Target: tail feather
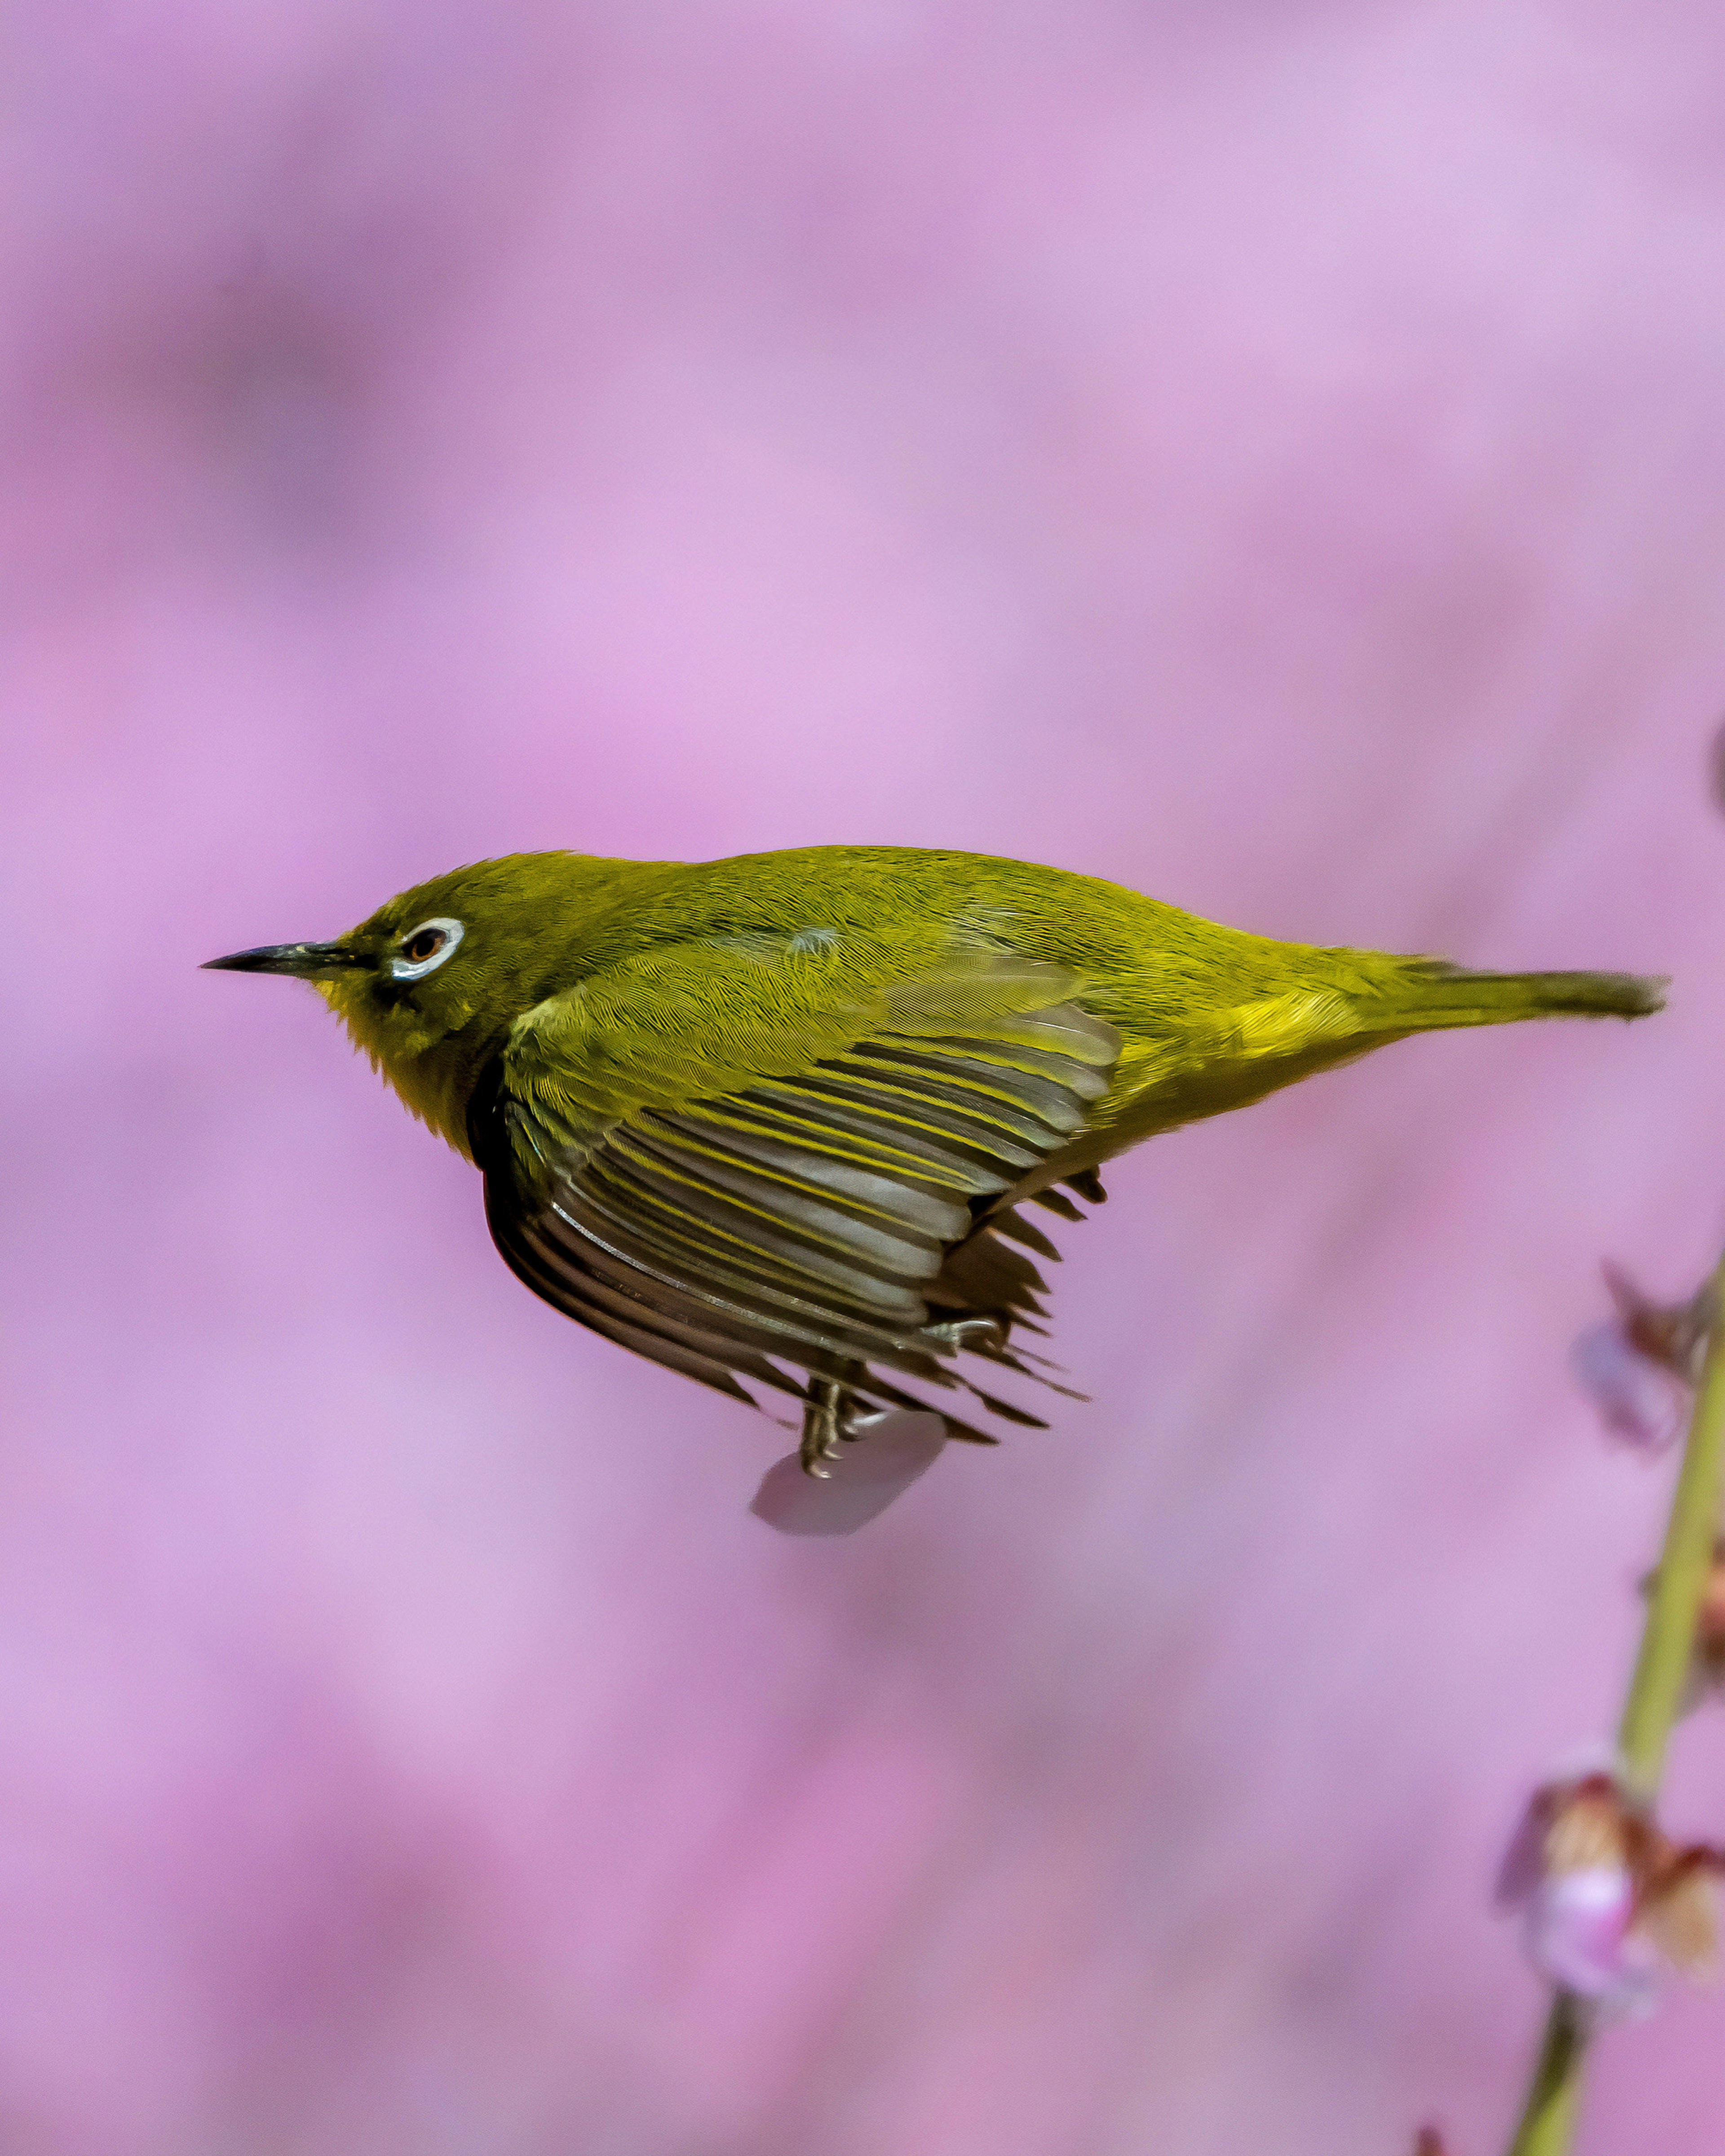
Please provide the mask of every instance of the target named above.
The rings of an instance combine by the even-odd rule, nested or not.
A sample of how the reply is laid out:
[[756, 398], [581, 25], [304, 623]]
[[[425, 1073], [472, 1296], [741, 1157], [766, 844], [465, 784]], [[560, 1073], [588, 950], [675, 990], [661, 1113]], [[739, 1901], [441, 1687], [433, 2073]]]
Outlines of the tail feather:
[[1663, 1009], [1667, 978], [1587, 971], [1517, 973], [1473, 972], [1432, 959], [1407, 962], [1389, 1000], [1401, 1004], [1422, 1028], [1481, 1024], [1548, 1016], [1615, 1016], [1628, 1019], [1651, 1014]]

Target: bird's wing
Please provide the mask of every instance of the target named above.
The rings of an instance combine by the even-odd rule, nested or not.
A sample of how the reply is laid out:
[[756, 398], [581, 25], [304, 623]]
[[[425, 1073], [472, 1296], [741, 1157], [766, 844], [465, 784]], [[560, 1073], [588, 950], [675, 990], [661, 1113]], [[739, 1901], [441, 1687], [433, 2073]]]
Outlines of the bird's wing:
[[[1023, 1368], [1005, 1344], [1005, 1320], [1037, 1308], [1035, 1270], [996, 1231], [1049, 1251], [1042, 1236], [1006, 1211], [980, 1229], [977, 1218], [1082, 1128], [1120, 1051], [1117, 1033], [1072, 1001], [1078, 978], [1064, 968], [982, 947], [955, 947], [911, 973], [886, 946], [808, 932], [664, 947], [618, 965], [526, 1014], [475, 1090], [468, 1122], [473, 1155], [485, 1173], [488, 1222], [501, 1254], [526, 1286], [572, 1317], [650, 1358], [747, 1399], [738, 1378], [800, 1394], [781, 1363], [881, 1401], [923, 1406], [880, 1373], [889, 1369], [949, 1387], [961, 1346]], [[1037, 1419], [977, 1393], [1013, 1420]], [[948, 1415], [954, 1435], [983, 1435]]]

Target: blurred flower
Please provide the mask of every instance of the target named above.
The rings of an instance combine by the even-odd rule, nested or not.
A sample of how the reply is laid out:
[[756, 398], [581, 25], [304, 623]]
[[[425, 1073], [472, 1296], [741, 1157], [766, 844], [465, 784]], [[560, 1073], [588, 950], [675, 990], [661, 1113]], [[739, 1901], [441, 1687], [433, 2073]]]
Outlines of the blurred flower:
[[1621, 1270], [1607, 1263], [1603, 1270], [1616, 1315], [1585, 1329], [1570, 1351], [1574, 1372], [1611, 1434], [1636, 1450], [1661, 1451], [1677, 1438], [1686, 1418], [1689, 1398], [1707, 1337], [1711, 1306], [1708, 1290], [1677, 1306], [1652, 1302]]
[[1675, 1845], [1625, 1789], [1615, 1771], [1595, 1770], [1553, 1780], [1535, 1792], [1506, 1853], [1497, 1887], [1500, 1907], [1522, 1911], [1529, 1957], [1550, 1981], [1610, 2015], [1640, 2015], [1651, 2010], [1661, 1963], [1697, 1982], [1712, 1976], [1718, 1953], [1715, 1876], [1725, 1868], [1725, 1853], [1703, 1844]]
[[1575, 1341], [1571, 1350], [1571, 1368], [1612, 1436], [1636, 1450], [1662, 1451], [1675, 1441], [1683, 1427], [1686, 1402], [1685, 1388], [1668, 1370], [1648, 1360], [1631, 1346], [1617, 1320], [1604, 1320], [1587, 1328]]
[[1435, 2127], [1428, 2125], [1420, 2129], [1416, 2138], [1413, 2156], [1447, 2156], [1446, 2145], [1440, 2131]]

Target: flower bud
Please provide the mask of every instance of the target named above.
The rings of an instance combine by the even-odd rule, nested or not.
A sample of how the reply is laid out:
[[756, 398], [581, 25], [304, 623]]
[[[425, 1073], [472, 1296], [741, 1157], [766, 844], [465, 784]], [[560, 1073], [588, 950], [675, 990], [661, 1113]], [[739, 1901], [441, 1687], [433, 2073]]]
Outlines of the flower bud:
[[1683, 1304], [1661, 1305], [1647, 1297], [1623, 1270], [1607, 1260], [1602, 1266], [1603, 1276], [1626, 1338], [1638, 1353], [1668, 1368], [1684, 1383], [1692, 1385], [1697, 1378], [1712, 1320], [1713, 1299], [1710, 1281]]
[[[1704, 1581], [1687, 1673], [1678, 1709], [1680, 1717], [1692, 1713], [1712, 1697], [1725, 1697], [1725, 1534], [1716, 1538], [1710, 1568]], [[1656, 1568], [1645, 1575], [1640, 1584], [1642, 1595], [1650, 1597], [1659, 1575]]]
[[1725, 1537], [1716, 1539], [1711, 1566], [1703, 1589], [1697, 1619], [1693, 1672], [1697, 1691], [1725, 1693]]

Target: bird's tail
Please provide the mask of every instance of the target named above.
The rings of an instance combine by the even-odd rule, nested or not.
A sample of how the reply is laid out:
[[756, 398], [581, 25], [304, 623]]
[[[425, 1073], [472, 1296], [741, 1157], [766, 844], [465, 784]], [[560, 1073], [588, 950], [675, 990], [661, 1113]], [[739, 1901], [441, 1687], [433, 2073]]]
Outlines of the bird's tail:
[[1544, 1017], [1568, 1016], [1638, 1018], [1663, 1009], [1665, 978], [1588, 971], [1512, 973], [1470, 971], [1434, 959], [1404, 960], [1393, 981], [1383, 986], [1388, 1018], [1403, 1018], [1410, 1030], [1472, 1026]]

